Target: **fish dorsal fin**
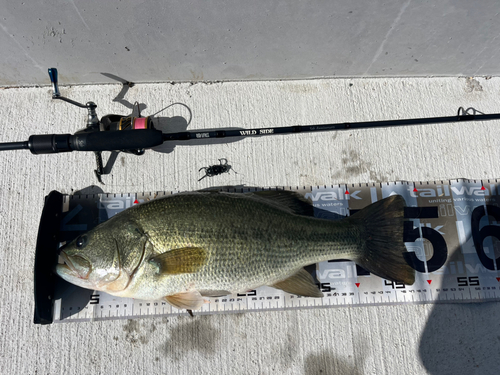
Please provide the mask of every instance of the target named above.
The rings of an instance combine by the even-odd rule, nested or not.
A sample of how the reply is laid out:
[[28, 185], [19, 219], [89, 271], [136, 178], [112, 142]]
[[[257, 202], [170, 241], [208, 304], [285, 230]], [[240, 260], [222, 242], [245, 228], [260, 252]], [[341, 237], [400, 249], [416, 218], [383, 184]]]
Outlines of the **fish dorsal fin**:
[[276, 205], [292, 213], [299, 215], [310, 216], [314, 216], [314, 208], [311, 201], [307, 199], [303, 196], [295, 192], [288, 191], [282, 190], [268, 190], [262, 191], [248, 193], [254, 196], [265, 200], [269, 203]]
[[280, 289], [288, 293], [308, 297], [323, 297], [323, 293], [319, 290], [314, 281], [311, 275], [305, 270], [301, 269], [300, 271], [284, 280], [278, 282], [269, 286]]
[[172, 274], [193, 273], [197, 271], [205, 264], [207, 256], [205, 249], [196, 247], [186, 247], [171, 250], [153, 257], [149, 259], [149, 262], [157, 265], [161, 274]]
[[164, 297], [164, 298], [168, 303], [177, 308], [182, 309], [195, 310], [200, 308], [203, 304], [204, 300], [201, 294], [197, 291], [193, 291], [191, 292], [187, 292], [179, 293], [172, 295]]

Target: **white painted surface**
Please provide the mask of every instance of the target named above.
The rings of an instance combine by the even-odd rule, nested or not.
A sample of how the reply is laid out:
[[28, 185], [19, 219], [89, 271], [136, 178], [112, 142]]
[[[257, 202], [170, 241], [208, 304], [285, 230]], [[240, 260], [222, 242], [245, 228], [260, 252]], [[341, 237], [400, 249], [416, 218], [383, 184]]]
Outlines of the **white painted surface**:
[[134, 82], [261, 80], [334, 77], [461, 75], [470, 76], [500, 75], [500, 26], [498, 0], [433, 0], [295, 1], [282, 0], [268, 1], [210, 1], [196, 0], [141, 2], [133, 0], [108, 1], [88, 0], [28, 0], [22, 1], [0, 0], [0, 67], [0, 86], [48, 84], [47, 67], [60, 68], [61, 81], [69, 84], [113, 82], [104, 73], [109, 73]]
[[[497, 315], [500, 303], [363, 307], [189, 317], [34, 326], [33, 321], [33, 265], [37, 231], [44, 196], [52, 190], [71, 193], [94, 184], [94, 155], [81, 153], [35, 156], [26, 151], [0, 152], [2, 172], [0, 183], [0, 366], [2, 373], [35, 374], [72, 373], [182, 374], [186, 373], [223, 374], [245, 373], [334, 374], [496, 374], [500, 365], [500, 325]], [[309, 185], [403, 180], [418, 181], [461, 177], [483, 179], [500, 177], [499, 121], [480, 123], [467, 123], [268, 137], [200, 145], [177, 145], [139, 157], [120, 154], [111, 176], [104, 176], [104, 192], [135, 192], [171, 189], [193, 190], [210, 186], [243, 184], [260, 186]], [[201, 84], [162, 84], [138, 85], [128, 90], [122, 103], [111, 101], [122, 90], [119, 85], [66, 87], [61, 93], [79, 101], [95, 100], [99, 114], [130, 112], [123, 104], [136, 101], [147, 104], [144, 114], [151, 114], [171, 103], [181, 102], [189, 107], [193, 116], [188, 129], [223, 127], [255, 127], [452, 115], [460, 106], [476, 108], [486, 113], [499, 112], [500, 79], [428, 78], [393, 78]], [[74, 132], [84, 126], [85, 111], [50, 99], [51, 89], [46, 88], [0, 89], [1, 141], [23, 141], [31, 134]], [[239, 174], [226, 174], [198, 182], [200, 167], [215, 163], [221, 157], [227, 158]], [[170, 130], [183, 126], [190, 118], [187, 108], [175, 105], [162, 114]]]

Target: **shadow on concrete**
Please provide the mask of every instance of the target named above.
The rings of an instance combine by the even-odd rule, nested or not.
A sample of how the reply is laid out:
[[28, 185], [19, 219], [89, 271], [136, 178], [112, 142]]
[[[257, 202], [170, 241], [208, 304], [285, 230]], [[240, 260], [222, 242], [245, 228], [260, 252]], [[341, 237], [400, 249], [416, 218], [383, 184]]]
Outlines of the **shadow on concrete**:
[[[433, 305], [422, 334], [418, 352], [422, 362], [429, 374], [500, 374], [500, 321], [499, 316], [500, 302], [480, 302], [462, 303], [456, 301], [452, 303], [437, 303]], [[465, 233], [470, 233], [464, 243], [459, 243], [458, 234], [456, 242], [449, 242], [447, 262], [442, 269], [442, 281], [439, 287], [442, 300], [448, 298], [444, 294], [458, 289], [453, 286], [460, 286], [457, 276], [475, 275], [481, 284], [470, 284], [469, 293], [475, 293], [474, 290], [480, 290], [485, 296], [495, 292], [500, 284], [484, 265], [484, 257], [492, 261], [500, 257], [499, 248], [497, 239], [499, 234], [494, 213], [498, 200], [498, 195], [491, 195], [488, 200], [489, 218], [476, 214], [482, 206], [472, 207], [468, 216], [462, 214], [449, 217], [446, 232], [451, 232], [461, 220]], [[470, 263], [471, 268], [466, 267], [466, 273], [458, 268], [455, 274], [453, 266]], [[479, 256], [481, 251], [485, 252], [483, 260]], [[459, 277], [463, 280], [468, 277]], [[459, 287], [457, 293], [461, 293]]]
[[122, 89], [113, 100], [113, 102], [117, 102], [121, 104], [127, 108], [132, 110], [133, 113], [136, 110], [141, 111], [145, 110], [148, 106], [144, 103], [136, 104], [137, 103], [132, 103], [125, 99], [125, 96], [130, 88], [134, 87], [135, 83], [122, 78], [110, 73], [103, 72], [101, 75], [105, 76], [121, 83], [122, 83]]
[[[181, 141], [166, 141], [161, 145], [152, 149], [155, 151], [165, 153], [169, 153], [173, 151], [176, 146], [194, 146], [209, 145], [233, 143], [241, 140], [245, 137], [239, 137], [223, 138], [197, 139]], [[178, 116], [172, 117], [158, 117], [152, 120], [156, 129], [160, 130], [164, 133], [175, 133], [189, 131], [195, 131], [192, 129], [188, 129], [189, 122], [184, 117]], [[224, 127], [226, 128], [198, 129], [194, 129], [206, 132], [228, 130], [243, 130], [243, 128], [235, 127]]]
[[443, 375], [448, 374], [498, 374], [500, 370], [500, 321], [498, 315], [500, 303], [496, 302], [486, 302], [482, 303], [444, 304], [436, 304], [429, 317], [421, 339], [419, 352], [422, 362], [429, 374]]
[[[421, 336], [419, 348], [419, 353], [422, 363], [429, 374], [439, 375], [454, 374], [498, 374], [500, 370], [500, 321], [498, 317], [500, 302], [479, 302], [465, 303], [455, 302], [453, 303], [436, 303], [433, 307]], [[463, 256], [459, 247], [449, 248], [448, 263], [458, 264]], [[450, 285], [455, 275], [450, 273], [443, 276], [442, 288], [446, 285]]]

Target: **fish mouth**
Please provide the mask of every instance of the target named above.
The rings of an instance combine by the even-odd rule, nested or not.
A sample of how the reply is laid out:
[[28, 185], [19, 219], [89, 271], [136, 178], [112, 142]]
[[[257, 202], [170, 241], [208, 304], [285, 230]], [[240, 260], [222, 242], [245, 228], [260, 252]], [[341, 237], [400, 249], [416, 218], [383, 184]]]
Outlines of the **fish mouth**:
[[89, 261], [80, 256], [76, 255], [71, 256], [67, 255], [64, 251], [61, 251], [59, 255], [60, 255], [64, 262], [64, 264], [58, 264], [56, 268], [58, 274], [68, 274], [72, 276], [77, 277], [80, 279], [87, 280], [90, 274], [91, 270], [91, 266]]

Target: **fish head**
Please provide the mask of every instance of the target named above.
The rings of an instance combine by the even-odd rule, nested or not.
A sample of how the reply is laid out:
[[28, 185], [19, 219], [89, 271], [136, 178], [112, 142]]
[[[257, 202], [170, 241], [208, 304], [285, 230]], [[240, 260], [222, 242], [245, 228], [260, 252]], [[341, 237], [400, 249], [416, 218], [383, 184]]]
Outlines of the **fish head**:
[[131, 222], [119, 225], [101, 225], [78, 237], [60, 249], [60, 256], [65, 263], [56, 265], [56, 273], [65, 280], [71, 283], [84, 288], [108, 292], [118, 292], [123, 290], [127, 287], [134, 272], [142, 260], [145, 243], [145, 237]]

